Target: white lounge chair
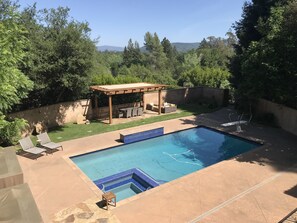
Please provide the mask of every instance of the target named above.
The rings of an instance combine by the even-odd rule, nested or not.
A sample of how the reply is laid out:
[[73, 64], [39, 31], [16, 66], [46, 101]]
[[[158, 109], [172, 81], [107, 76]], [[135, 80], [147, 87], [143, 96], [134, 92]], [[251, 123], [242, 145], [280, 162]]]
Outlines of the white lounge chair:
[[23, 151], [37, 155], [42, 153], [47, 151], [45, 150], [47, 149], [45, 149], [38, 147], [34, 146], [32, 140], [31, 141], [30, 137], [26, 137], [20, 140], [19, 141], [19, 142], [21, 146]]
[[38, 141], [39, 139], [40, 144], [46, 148], [51, 149], [58, 149], [60, 146], [63, 151], [63, 149], [62, 145], [51, 141], [47, 133], [45, 132], [43, 133], [42, 133], [38, 135], [37, 134]]

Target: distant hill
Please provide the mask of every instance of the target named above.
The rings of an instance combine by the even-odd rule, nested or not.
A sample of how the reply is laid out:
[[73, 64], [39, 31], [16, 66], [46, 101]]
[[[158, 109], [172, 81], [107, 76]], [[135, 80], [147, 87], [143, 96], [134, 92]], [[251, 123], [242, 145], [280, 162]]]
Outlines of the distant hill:
[[[175, 46], [178, 52], [185, 52], [189, 51], [193, 49], [197, 49], [198, 48], [200, 44], [199, 42], [189, 43], [175, 42], [177, 43], [172, 43], [173, 46]], [[104, 46], [99, 46], [96, 48], [100, 51], [105, 51], [118, 52], [122, 52], [124, 51], [124, 47], [111, 46], [107, 45], [102, 45]], [[146, 51], [145, 46], [144, 46], [140, 48], [141, 52], [145, 52]]]
[[198, 42], [190, 43], [186, 43], [176, 42], [171, 44], [174, 46], [175, 46], [178, 52], [185, 52], [189, 51], [193, 49], [197, 49], [199, 47], [200, 43]]
[[102, 45], [104, 46], [99, 46], [96, 48], [100, 51], [107, 51], [116, 52], [120, 52], [124, 51], [124, 47], [120, 47], [114, 46]]

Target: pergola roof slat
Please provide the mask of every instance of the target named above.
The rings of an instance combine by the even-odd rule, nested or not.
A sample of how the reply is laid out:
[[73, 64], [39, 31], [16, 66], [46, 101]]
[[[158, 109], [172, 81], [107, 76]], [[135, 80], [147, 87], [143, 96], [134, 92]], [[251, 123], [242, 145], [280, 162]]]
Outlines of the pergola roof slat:
[[89, 90], [102, 92], [107, 95], [124, 94], [141, 92], [150, 91], [160, 90], [164, 89], [167, 85], [160, 84], [144, 83], [134, 83], [130, 84], [126, 84], [108, 85], [101, 85], [91, 86]]

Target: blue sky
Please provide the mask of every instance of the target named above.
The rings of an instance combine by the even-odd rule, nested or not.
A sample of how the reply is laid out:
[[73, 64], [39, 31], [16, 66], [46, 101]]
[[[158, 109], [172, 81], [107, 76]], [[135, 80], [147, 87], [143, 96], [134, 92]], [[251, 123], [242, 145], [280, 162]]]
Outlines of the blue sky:
[[87, 21], [91, 30], [91, 38], [100, 37], [98, 45], [126, 46], [130, 37], [134, 41], [138, 41], [141, 47], [143, 45], [145, 33], [148, 31], [152, 33], [156, 32], [161, 40], [165, 37], [172, 42], [199, 42], [204, 38], [210, 36], [223, 37], [234, 22], [239, 20], [241, 16], [244, 0], [145, 0], [51, 0], [19, 0], [19, 4], [23, 7], [30, 5], [37, 1], [37, 9], [48, 8], [56, 8], [59, 6], [66, 6], [70, 8], [70, 16], [79, 21]]

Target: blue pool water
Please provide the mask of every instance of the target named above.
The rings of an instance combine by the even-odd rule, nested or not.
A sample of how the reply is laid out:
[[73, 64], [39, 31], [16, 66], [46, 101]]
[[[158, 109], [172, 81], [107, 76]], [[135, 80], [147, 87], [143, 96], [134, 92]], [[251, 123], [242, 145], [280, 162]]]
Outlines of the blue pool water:
[[[160, 184], [173, 180], [229, 158], [248, 151], [260, 146], [259, 144], [203, 127], [198, 127], [142, 141], [82, 155], [71, 157], [72, 161], [93, 181], [97, 180], [134, 168], [140, 169], [151, 177]], [[138, 190], [128, 185], [122, 185], [122, 187], [112, 190], [117, 196], [121, 194], [120, 200], [131, 196], [138, 193]]]

